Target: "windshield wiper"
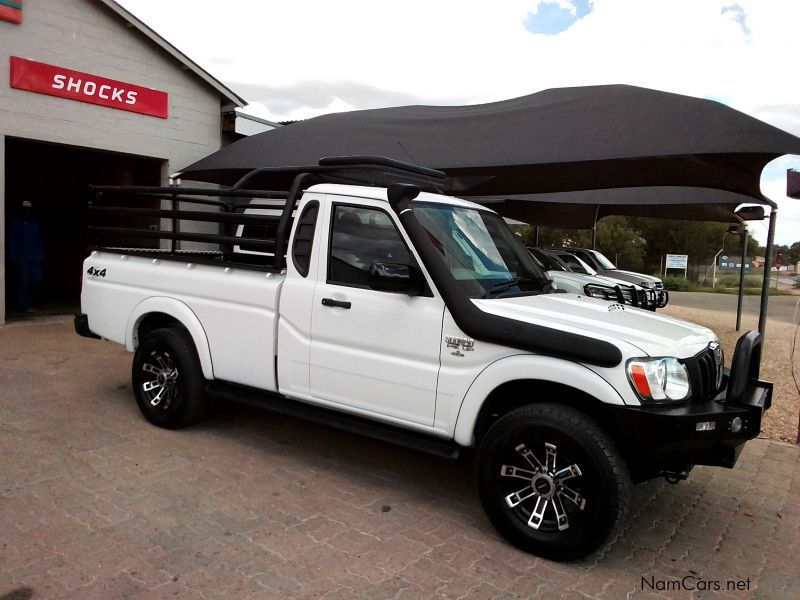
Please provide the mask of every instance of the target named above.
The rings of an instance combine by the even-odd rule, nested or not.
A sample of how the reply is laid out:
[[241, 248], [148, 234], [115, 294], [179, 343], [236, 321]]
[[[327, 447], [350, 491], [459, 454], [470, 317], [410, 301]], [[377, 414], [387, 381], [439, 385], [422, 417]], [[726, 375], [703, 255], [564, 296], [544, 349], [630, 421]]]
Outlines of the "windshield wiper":
[[[512, 278], [512, 279], [495, 284], [484, 293], [484, 298], [488, 298], [501, 293], [524, 282], [537, 283], [537, 281], [529, 278]], [[531, 290], [531, 291], [525, 293], [540, 293], [544, 290], [538, 291]]]

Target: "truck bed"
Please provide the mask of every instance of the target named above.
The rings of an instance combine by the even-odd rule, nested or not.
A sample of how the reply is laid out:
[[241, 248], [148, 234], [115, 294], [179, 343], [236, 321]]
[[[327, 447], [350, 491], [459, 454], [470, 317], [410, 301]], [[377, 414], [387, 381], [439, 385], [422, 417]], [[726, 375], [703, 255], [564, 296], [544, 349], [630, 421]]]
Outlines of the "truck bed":
[[82, 311], [90, 316], [90, 329], [99, 336], [125, 345], [130, 352], [135, 348], [135, 332], [143, 312], [152, 312], [155, 308], [172, 306], [177, 310], [187, 310], [197, 317], [207, 340], [213, 367], [213, 378], [276, 392], [275, 355], [277, 340], [277, 315], [280, 290], [285, 278], [282, 273], [258, 271], [221, 264], [209, 264], [210, 254], [204, 253], [206, 259], [173, 253], [163, 258], [151, 253], [141, 257], [133, 250], [95, 250], [85, 261], [81, 299]]

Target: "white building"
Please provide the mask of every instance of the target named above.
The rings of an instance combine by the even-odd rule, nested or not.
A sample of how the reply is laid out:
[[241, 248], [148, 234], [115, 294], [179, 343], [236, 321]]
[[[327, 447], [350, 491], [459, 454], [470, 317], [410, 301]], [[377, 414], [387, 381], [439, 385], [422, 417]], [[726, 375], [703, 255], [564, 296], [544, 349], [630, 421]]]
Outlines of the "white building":
[[14, 265], [8, 264], [4, 236], [24, 200], [32, 202], [43, 232], [45, 256], [43, 302], [64, 312], [77, 309], [82, 261], [87, 252], [87, 204], [92, 197], [88, 185], [166, 185], [169, 174], [221, 148], [225, 129], [233, 133], [231, 119], [222, 117], [245, 105], [245, 101], [115, 2], [111, 0], [40, 0], [6, 3], [0, 15], [0, 283], [0, 323], [5, 322], [6, 304], [13, 315], [16, 305]]

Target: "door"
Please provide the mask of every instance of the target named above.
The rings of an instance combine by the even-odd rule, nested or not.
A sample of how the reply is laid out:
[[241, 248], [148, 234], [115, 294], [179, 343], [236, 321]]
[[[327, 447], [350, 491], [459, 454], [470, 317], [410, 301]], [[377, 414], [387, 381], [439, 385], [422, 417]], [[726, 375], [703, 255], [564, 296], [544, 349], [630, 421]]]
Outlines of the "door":
[[368, 270], [373, 263], [417, 264], [390, 214], [378, 206], [359, 206], [334, 203], [331, 209], [331, 226], [328, 233], [325, 259], [321, 265], [312, 308], [312, 336], [310, 358], [310, 392], [313, 397], [397, 420], [432, 426], [435, 412], [436, 386], [440, 363], [440, 350], [444, 302], [429, 291], [419, 295], [371, 290], [368, 285]]

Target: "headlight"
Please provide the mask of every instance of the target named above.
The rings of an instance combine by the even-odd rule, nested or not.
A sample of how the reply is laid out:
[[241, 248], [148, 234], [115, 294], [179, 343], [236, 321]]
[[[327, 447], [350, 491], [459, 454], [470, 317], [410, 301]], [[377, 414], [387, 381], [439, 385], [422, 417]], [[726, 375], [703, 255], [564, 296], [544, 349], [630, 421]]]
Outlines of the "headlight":
[[584, 291], [587, 296], [604, 300], [616, 300], [617, 298], [616, 291], [612, 288], [605, 287], [594, 284], [586, 284], [584, 287]]
[[655, 284], [654, 282], [650, 282], [644, 281], [640, 283], [640, 286], [646, 288], [650, 289], [655, 288]]
[[688, 398], [690, 394], [690, 386], [687, 369], [677, 358], [668, 357], [664, 358], [632, 359], [627, 364], [627, 375], [634, 389], [641, 398], [646, 401], [658, 402], [679, 401]]

